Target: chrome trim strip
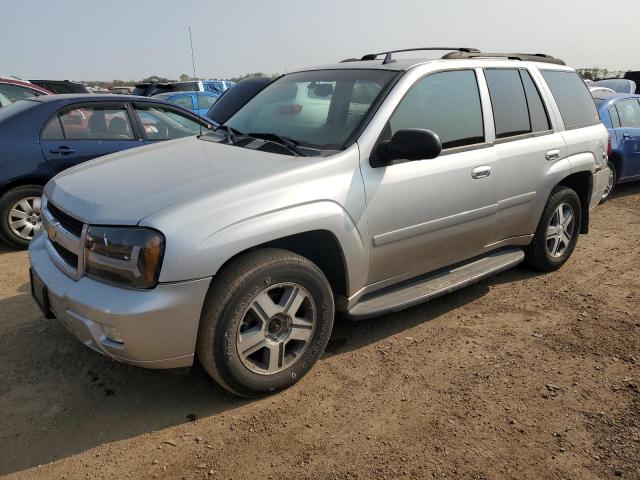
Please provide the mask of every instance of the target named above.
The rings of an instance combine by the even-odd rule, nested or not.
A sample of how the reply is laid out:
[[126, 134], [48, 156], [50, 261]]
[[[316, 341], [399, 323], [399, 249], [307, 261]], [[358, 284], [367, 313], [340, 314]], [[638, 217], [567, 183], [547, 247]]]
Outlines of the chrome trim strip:
[[536, 192], [534, 191], [501, 200], [499, 200], [498, 205], [498, 209], [502, 210], [526, 204], [532, 202], [536, 196]]
[[50, 241], [48, 239], [45, 243], [45, 247], [49, 255], [56, 266], [64, 273], [70, 277], [76, 280], [80, 278], [78, 271], [66, 262], [57, 252]]
[[[80, 238], [67, 230], [55, 219], [48, 209], [48, 199], [42, 210], [42, 215], [43, 231], [47, 238], [45, 245], [47, 251], [53, 261], [60, 270], [67, 275], [77, 280], [84, 274], [84, 241], [89, 224], [84, 224]], [[52, 242], [56, 243], [78, 257], [78, 264], [77, 269], [67, 263], [53, 247]]]

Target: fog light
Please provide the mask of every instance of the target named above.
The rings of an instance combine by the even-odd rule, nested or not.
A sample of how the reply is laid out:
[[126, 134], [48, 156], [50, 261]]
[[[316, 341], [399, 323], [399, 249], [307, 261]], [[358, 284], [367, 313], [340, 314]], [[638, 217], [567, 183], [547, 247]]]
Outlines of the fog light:
[[121, 334], [117, 328], [108, 326], [107, 325], [103, 325], [103, 329], [108, 340], [109, 340], [116, 343], [124, 344], [124, 341]]

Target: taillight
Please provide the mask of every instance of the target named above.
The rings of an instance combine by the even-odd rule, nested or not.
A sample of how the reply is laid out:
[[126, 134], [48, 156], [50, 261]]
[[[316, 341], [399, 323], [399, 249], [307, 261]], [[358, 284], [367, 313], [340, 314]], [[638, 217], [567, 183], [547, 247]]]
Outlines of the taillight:
[[608, 137], [607, 154], [607, 160], [611, 155], [612, 151], [611, 134], [610, 132]]

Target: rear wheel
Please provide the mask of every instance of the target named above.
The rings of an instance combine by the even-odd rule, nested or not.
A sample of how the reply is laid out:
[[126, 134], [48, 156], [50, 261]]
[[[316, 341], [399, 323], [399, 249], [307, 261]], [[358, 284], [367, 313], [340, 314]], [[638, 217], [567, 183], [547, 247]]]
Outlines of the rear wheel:
[[328, 282], [321, 270], [306, 258], [285, 250], [267, 249], [249, 253], [233, 261], [217, 275], [208, 294], [202, 314], [197, 344], [198, 357], [205, 370], [223, 387], [240, 396], [256, 396], [286, 388], [297, 382], [310, 370], [324, 350], [332, 329], [334, 313], [333, 296]]
[[527, 264], [536, 269], [543, 271], [553, 271], [559, 269], [569, 258], [573, 252], [578, 238], [581, 222], [581, 206], [580, 199], [574, 190], [563, 186], [556, 186], [552, 192], [548, 200], [531, 243], [525, 250]]
[[3, 195], [0, 199], [0, 237], [8, 244], [13, 247], [22, 248], [26, 248], [29, 244], [33, 237], [41, 228], [41, 205], [42, 187], [35, 185], [27, 185], [14, 188]]
[[610, 196], [614, 189], [617, 182], [617, 172], [614, 164], [610, 160], [608, 163], [609, 172], [608, 183], [603, 194], [601, 198], [601, 203], [605, 202]]

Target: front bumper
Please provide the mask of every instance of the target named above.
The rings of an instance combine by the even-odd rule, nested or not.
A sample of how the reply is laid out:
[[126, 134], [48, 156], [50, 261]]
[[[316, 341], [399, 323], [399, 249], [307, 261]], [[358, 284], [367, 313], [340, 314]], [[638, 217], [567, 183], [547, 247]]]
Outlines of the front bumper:
[[608, 167], [593, 174], [593, 181], [592, 196], [590, 200], [589, 208], [590, 210], [596, 207], [600, 202], [607, 186], [609, 179], [610, 171]]
[[[32, 270], [47, 287], [49, 305], [52, 312], [70, 332], [86, 345], [96, 351], [119, 361], [147, 368], [178, 368], [192, 365], [201, 311], [211, 278], [167, 284], [160, 284], [152, 290], [131, 290], [108, 285], [84, 276], [77, 280], [70, 278], [54, 264], [45, 247], [46, 235], [39, 235], [30, 244], [29, 253]], [[107, 338], [103, 326], [116, 327], [125, 343], [117, 343]]]

